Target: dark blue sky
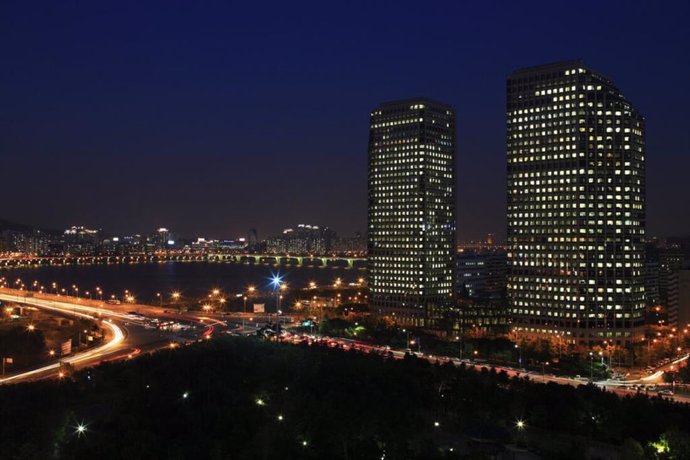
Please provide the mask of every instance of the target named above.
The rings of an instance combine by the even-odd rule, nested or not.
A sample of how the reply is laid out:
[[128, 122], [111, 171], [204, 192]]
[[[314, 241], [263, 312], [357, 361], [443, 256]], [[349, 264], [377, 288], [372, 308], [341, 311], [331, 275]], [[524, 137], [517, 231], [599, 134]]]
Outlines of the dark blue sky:
[[3, 197], [0, 218], [53, 227], [81, 224], [122, 232], [142, 232], [165, 225], [190, 236], [239, 237], [255, 226], [261, 238], [301, 222], [328, 225], [343, 234], [366, 230], [366, 164], [369, 111], [381, 101], [423, 95], [454, 104], [458, 115], [458, 223], [460, 239], [480, 238], [489, 232], [505, 235], [505, 77], [516, 68], [576, 57], [610, 77], [647, 118], [648, 168], [648, 233], [660, 236], [690, 234], [690, 89], [690, 7], [687, 1], [480, 2], [458, 1], [369, 1], [361, 2], [207, 2], [3, 1], [0, 5], [0, 143]]

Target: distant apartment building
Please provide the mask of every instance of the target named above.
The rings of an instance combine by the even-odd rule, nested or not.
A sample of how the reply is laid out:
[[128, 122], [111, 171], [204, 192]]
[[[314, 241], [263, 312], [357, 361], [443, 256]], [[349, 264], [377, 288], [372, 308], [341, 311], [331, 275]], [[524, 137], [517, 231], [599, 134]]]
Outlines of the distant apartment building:
[[178, 235], [168, 228], [162, 227], [148, 235], [146, 239], [146, 247], [149, 252], [164, 251], [174, 249], [178, 244]]
[[96, 250], [101, 241], [101, 231], [80, 226], [72, 226], [64, 231], [63, 236], [63, 250], [66, 255], [92, 255], [96, 253]]
[[47, 232], [37, 229], [23, 231], [11, 230], [4, 230], [0, 235], [0, 252], [22, 253], [27, 255], [38, 256], [49, 255], [51, 247], [55, 240], [55, 236]]
[[357, 255], [362, 256], [366, 254], [367, 248], [367, 240], [360, 232], [356, 232], [353, 236], [334, 236], [332, 239], [330, 252], [342, 255]]
[[260, 248], [260, 242], [258, 238], [258, 233], [256, 229], [252, 228], [253, 229], [249, 229], [247, 236], [247, 250], [251, 252], [257, 252]]
[[330, 251], [331, 245], [331, 240], [333, 232], [327, 228], [322, 228], [318, 226], [305, 224], [300, 224], [295, 228], [288, 228], [284, 229], [282, 235], [270, 238], [266, 242], [266, 252], [273, 254], [312, 255], [321, 255], [326, 254]]

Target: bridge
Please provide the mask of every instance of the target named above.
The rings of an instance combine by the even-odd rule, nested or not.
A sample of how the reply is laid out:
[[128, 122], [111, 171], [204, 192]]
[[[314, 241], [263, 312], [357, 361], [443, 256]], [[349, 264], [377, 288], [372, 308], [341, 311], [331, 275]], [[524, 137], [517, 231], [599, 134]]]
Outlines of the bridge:
[[367, 259], [359, 257], [337, 256], [308, 256], [263, 254], [239, 254], [210, 253], [206, 254], [138, 254], [122, 256], [110, 255], [88, 256], [35, 256], [16, 258], [0, 258], [0, 269], [11, 268], [50, 267], [101, 264], [130, 264], [168, 262], [198, 262], [233, 263], [263, 265], [282, 265], [320, 267], [365, 268]]
[[247, 264], [249, 263], [258, 264], [281, 265], [306, 266], [326, 267], [339, 266], [346, 266], [349, 268], [365, 268], [367, 258], [332, 256], [307, 256], [285, 255], [259, 254], [207, 254], [208, 261], [231, 262]]

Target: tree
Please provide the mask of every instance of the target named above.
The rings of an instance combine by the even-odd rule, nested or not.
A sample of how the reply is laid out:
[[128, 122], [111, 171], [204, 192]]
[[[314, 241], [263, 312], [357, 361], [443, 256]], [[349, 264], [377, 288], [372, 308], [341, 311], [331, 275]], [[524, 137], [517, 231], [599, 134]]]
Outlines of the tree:
[[627, 438], [623, 443], [621, 447], [620, 454], [620, 460], [645, 460], [646, 458], [644, 450], [640, 443], [635, 440], [631, 438]]

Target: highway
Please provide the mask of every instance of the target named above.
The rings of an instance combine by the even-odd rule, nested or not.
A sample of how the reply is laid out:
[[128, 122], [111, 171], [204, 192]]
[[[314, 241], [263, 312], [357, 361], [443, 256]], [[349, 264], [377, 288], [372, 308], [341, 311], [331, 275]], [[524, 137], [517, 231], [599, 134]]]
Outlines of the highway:
[[[26, 296], [25, 293], [3, 289], [0, 293], [0, 300], [19, 303], [68, 316], [83, 318], [99, 322], [103, 327], [108, 329], [107, 341], [99, 346], [75, 353], [45, 365], [0, 378], [0, 384], [16, 383], [60, 376], [61, 363], [68, 363], [75, 369], [117, 359], [127, 359], [143, 351], [148, 352], [167, 347], [173, 342], [185, 342], [195, 340], [205, 335], [210, 335], [213, 330], [212, 326], [203, 328], [200, 332], [195, 329], [184, 334], [156, 330], [147, 325], [145, 317], [135, 318], [119, 305], [111, 305], [96, 301], [44, 294], [39, 296]], [[156, 310], [147, 311], [152, 319], [159, 317]], [[163, 319], [170, 320], [177, 315], [166, 315]], [[178, 319], [184, 321], [191, 318]]]
[[[118, 359], [127, 359], [141, 352], [148, 352], [167, 347], [172, 343], [187, 342], [209, 337], [216, 332], [226, 330], [228, 321], [236, 323], [238, 330], [243, 319], [216, 315], [177, 314], [163, 308], [149, 305], [131, 304], [114, 305], [100, 301], [46, 294], [29, 295], [24, 291], [0, 289], [0, 300], [24, 304], [67, 315], [98, 321], [110, 331], [107, 343], [66, 357], [60, 360], [78, 368]], [[415, 353], [419, 357], [434, 362], [451, 362], [456, 365], [464, 364], [477, 370], [494, 368], [497, 372], [505, 371], [510, 377], [517, 376], [535, 381], [577, 386], [588, 383], [587, 379], [579, 379], [536, 372], [445, 356], [439, 356]], [[660, 381], [664, 372], [689, 358], [685, 356], [659, 368], [651, 375], [635, 381], [605, 381], [593, 382], [594, 385], [622, 396], [635, 394], [640, 392], [630, 386], [637, 384], [647, 384]], [[58, 376], [60, 361], [55, 362], [0, 379], [0, 384], [14, 383]], [[309, 340], [324, 340], [347, 349], [354, 347], [364, 352], [391, 353], [394, 358], [402, 359], [407, 351], [387, 348], [340, 338], [313, 338]], [[177, 321], [197, 326], [184, 334], [151, 330], [146, 321], [154, 318], [164, 321]], [[690, 397], [676, 394], [663, 396], [679, 402], [690, 403]], [[253, 333], [255, 328], [248, 324], [240, 329], [244, 334]], [[253, 317], [251, 323], [266, 321], [272, 317]], [[133, 317], [132, 312], [139, 313], [141, 317]]]
[[[449, 362], [457, 366], [462, 364], [477, 371], [493, 369], [497, 372], [505, 372], [510, 377], [523, 377], [535, 382], [546, 383], [550, 382], [563, 385], [577, 386], [589, 384], [588, 379], [580, 379], [564, 376], [560, 376], [504, 366], [500, 366], [483, 362], [481, 363], [466, 359], [462, 359], [454, 357], [424, 354], [415, 351], [414, 355], [422, 359], [426, 359], [432, 363], [438, 362], [442, 363]], [[330, 346], [338, 346], [346, 350], [353, 348], [366, 353], [389, 353], [396, 359], [403, 359], [408, 352], [403, 350], [363, 343], [348, 339], [327, 337], [315, 337], [308, 339], [308, 342], [316, 341], [326, 342]], [[602, 389], [616, 394], [620, 396], [634, 395], [638, 393], [650, 396], [656, 396], [655, 392], [643, 393], [631, 387], [632, 381], [619, 381], [608, 380], [592, 382], [594, 385]], [[664, 395], [663, 398], [683, 403], [690, 403], [690, 396], [676, 394], [674, 395]], [[667, 366], [673, 365], [688, 359], [687, 355], [671, 363]], [[292, 343], [299, 343], [304, 341], [300, 338], [296, 340], [287, 339], [282, 341]], [[660, 370], [652, 374], [657, 380], [664, 372]]]
[[[30, 380], [59, 373], [60, 365], [60, 361], [76, 366], [88, 363], [93, 360], [99, 360], [110, 353], [119, 349], [125, 341], [125, 334], [122, 328], [114, 322], [107, 320], [102, 321], [103, 326], [109, 329], [112, 337], [103, 345], [64, 358], [50, 364], [4, 378], [0, 378], [0, 384], [13, 383]], [[7, 301], [20, 302], [50, 311], [55, 311], [64, 314], [92, 320], [98, 319], [90, 314], [81, 311], [77, 311], [69, 304], [62, 302], [54, 304], [50, 301], [38, 299], [24, 299], [15, 295], [0, 294], [0, 300]]]

